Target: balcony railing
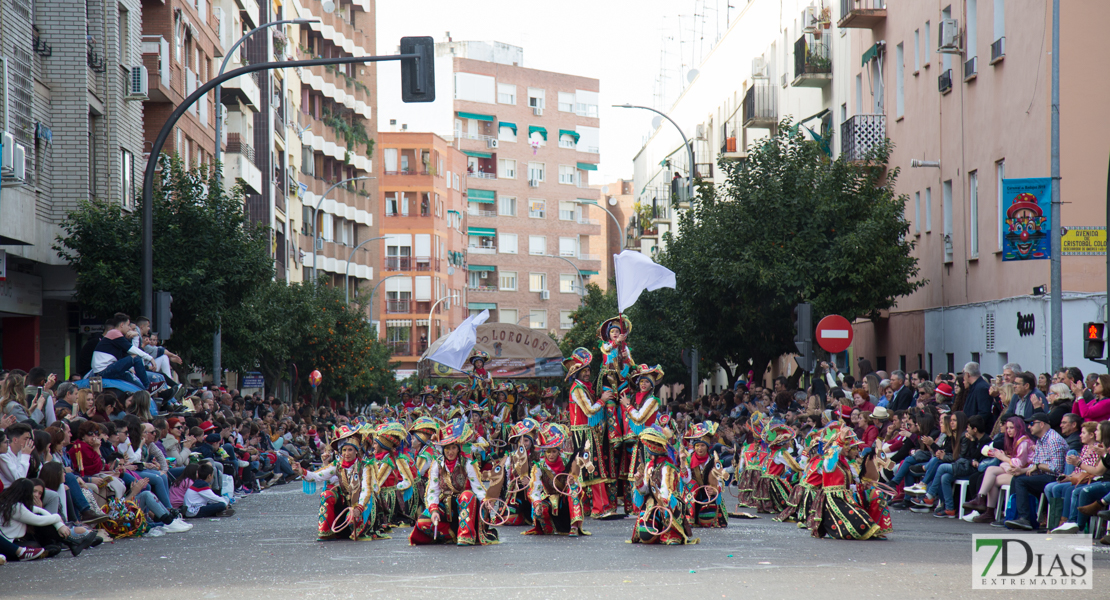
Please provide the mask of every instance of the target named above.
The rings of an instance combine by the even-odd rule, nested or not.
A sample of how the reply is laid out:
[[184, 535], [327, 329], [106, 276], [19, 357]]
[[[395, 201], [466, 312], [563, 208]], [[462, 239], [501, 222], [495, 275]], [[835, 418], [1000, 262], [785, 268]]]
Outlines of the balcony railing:
[[795, 75], [793, 85], [801, 87], [820, 87], [830, 82], [832, 78], [831, 73], [832, 69], [829, 49], [826, 43], [812, 39], [807, 39], [812, 36], [803, 35], [796, 41], [794, 49]]
[[243, 154], [251, 164], [257, 165], [255, 158], [255, 152], [252, 146], [243, 140], [241, 134], [237, 133], [228, 133], [227, 138], [227, 153], [236, 153]]
[[841, 124], [841, 151], [847, 161], [865, 161], [872, 150], [884, 142], [886, 138], [885, 121], [885, 115], [855, 115]]
[[1003, 36], [991, 44], [991, 59], [990, 63], [992, 65], [1001, 60], [1005, 57], [1005, 42], [1006, 38]]
[[387, 271], [407, 271], [412, 270], [412, 258], [407, 256], [386, 256], [385, 269]]
[[598, 219], [594, 219], [586, 217], [579, 217], [577, 220], [578, 223], [582, 225], [600, 225], [600, 221]]
[[493, 180], [497, 179], [496, 173], [489, 173], [483, 172], [477, 171], [479, 172], [468, 172], [467, 176], [471, 178], [485, 179], [489, 179]]
[[431, 173], [427, 170], [418, 170], [408, 169], [410, 170], [390, 171], [385, 171], [385, 175], [402, 176], [417, 176], [419, 175], [426, 176]]
[[390, 349], [392, 356], [409, 356], [412, 354], [411, 349], [411, 342], [407, 341], [389, 341], [385, 343]]
[[387, 299], [385, 302], [385, 312], [388, 314], [409, 314], [413, 312], [412, 307], [413, 302], [410, 300], [397, 300]]
[[869, 29], [884, 22], [887, 15], [886, 0], [841, 0], [840, 20], [838, 22], [838, 28], [858, 28]]
[[440, 268], [441, 259], [434, 259], [426, 257], [419, 257], [415, 259], [415, 271], [432, 271], [433, 269], [438, 272]]
[[942, 94], [947, 93], [952, 90], [952, 70], [948, 69], [941, 73], [938, 78], [938, 89]]
[[770, 127], [777, 123], [776, 98], [776, 91], [775, 86], [765, 83], [757, 83], [746, 90], [744, 101], [744, 127]]
[[588, 261], [600, 261], [601, 259], [600, 255], [594, 254], [584, 254], [580, 253], [578, 256], [579, 260]]
[[695, 178], [709, 179], [713, 178], [713, 163], [695, 163]]
[[489, 285], [484, 284], [480, 285], [468, 285], [468, 290], [472, 291], [481, 292], [494, 292], [498, 291], [498, 287], [495, 285]]
[[973, 78], [977, 75], [977, 57], [972, 57], [964, 62], [964, 79], [965, 81], [969, 80]]
[[497, 250], [496, 246], [489, 245], [491, 246], [469, 246], [467, 250], [471, 254], [496, 254]]
[[497, 211], [493, 209], [476, 209], [472, 208], [468, 210], [468, 215], [472, 216], [493, 217], [497, 216]]

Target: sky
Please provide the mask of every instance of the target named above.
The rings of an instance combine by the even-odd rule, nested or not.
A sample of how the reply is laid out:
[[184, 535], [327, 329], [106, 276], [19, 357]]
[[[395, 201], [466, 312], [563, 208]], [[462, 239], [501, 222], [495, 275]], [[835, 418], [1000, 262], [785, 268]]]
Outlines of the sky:
[[[669, 101], [673, 101], [679, 90], [679, 76], [710, 49], [712, 39], [724, 30], [726, 11], [735, 17], [739, 7], [747, 0], [559, 0], [540, 2], [532, 0], [377, 0], [377, 53], [393, 54], [402, 36], [432, 36], [437, 42], [444, 41], [448, 30], [455, 41], [498, 41], [522, 47], [525, 67], [596, 78], [600, 81], [601, 158], [598, 171], [590, 175], [590, 184], [597, 185], [632, 178], [632, 159], [644, 144], [655, 115], [649, 111], [612, 108], [613, 104], [661, 106], [656, 96], [662, 51], [666, 48], [669, 73]], [[400, 95], [400, 82], [391, 78], [379, 77], [379, 95]]]

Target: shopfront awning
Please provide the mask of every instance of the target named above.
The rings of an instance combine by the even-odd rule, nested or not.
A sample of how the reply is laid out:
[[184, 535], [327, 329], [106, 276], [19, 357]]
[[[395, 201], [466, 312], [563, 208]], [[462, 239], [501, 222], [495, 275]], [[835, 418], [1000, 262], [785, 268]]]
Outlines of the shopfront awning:
[[468, 236], [496, 236], [496, 228], [488, 228], [468, 227]]
[[472, 113], [459, 111], [457, 115], [461, 118], [470, 119], [475, 119], [481, 121], [491, 122], [494, 120], [494, 116], [475, 113]]
[[547, 138], [547, 132], [545, 128], [541, 126], [529, 126], [529, 137], [534, 133], [539, 133], [546, 142]]
[[492, 153], [478, 151], [464, 150], [463, 149], [463, 153], [469, 156], [478, 158], [482, 158], [487, 159], [492, 158]]
[[592, 171], [596, 171], [598, 167], [596, 164], [577, 162], [577, 168], [581, 170]]
[[578, 143], [580, 136], [576, 131], [565, 130], [559, 129], [559, 136], [568, 136], [574, 139], [575, 143]]
[[496, 267], [491, 265], [479, 265], [470, 264], [468, 267], [468, 271], [484, 271], [491, 272], [495, 271]]
[[498, 123], [500, 128], [508, 127], [512, 130], [514, 135], [517, 135], [517, 125], [514, 123], [503, 121]]
[[496, 310], [497, 308], [496, 303], [491, 303], [469, 302], [468, 305], [468, 309], [473, 310]]
[[495, 192], [491, 190], [485, 190], [470, 188], [468, 191], [468, 199], [470, 202], [489, 203], [494, 203], [496, 198]]

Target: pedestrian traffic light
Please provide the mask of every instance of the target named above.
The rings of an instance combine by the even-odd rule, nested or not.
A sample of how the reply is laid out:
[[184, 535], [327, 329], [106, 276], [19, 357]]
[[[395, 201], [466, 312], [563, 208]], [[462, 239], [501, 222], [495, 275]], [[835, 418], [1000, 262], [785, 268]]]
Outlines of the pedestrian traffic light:
[[172, 332], [171, 324], [172, 316], [172, 295], [168, 292], [155, 292], [155, 327], [154, 331], [158, 333], [160, 341], [164, 341], [170, 339]]
[[794, 342], [798, 351], [797, 363], [804, 371], [811, 371], [813, 366], [813, 338], [812, 305], [808, 303], [801, 303], [796, 306], [793, 311], [795, 334]]
[[434, 56], [434, 39], [428, 35], [423, 37], [401, 37], [400, 54], [414, 54], [418, 57], [401, 59], [402, 93], [402, 99], [404, 103], [427, 102], [435, 101]]
[[1089, 322], [1084, 324], [1084, 358], [1094, 360], [1102, 359], [1104, 355], [1105, 345], [1104, 335], [1105, 323]]

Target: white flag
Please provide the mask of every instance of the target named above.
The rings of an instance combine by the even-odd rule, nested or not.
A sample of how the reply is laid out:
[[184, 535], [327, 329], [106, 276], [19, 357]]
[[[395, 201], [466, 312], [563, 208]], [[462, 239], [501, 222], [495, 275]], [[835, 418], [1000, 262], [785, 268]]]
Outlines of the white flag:
[[634, 304], [644, 290], [651, 291], [665, 287], [673, 289], [676, 287], [676, 277], [674, 272], [654, 262], [644, 254], [633, 250], [624, 250], [618, 255], [613, 255], [617, 290], [619, 311], [623, 311]]
[[489, 310], [483, 310], [480, 314], [471, 316], [464, 320], [427, 359], [443, 364], [456, 370], [461, 371], [467, 360], [476, 342], [476, 327], [485, 323], [489, 317]]

